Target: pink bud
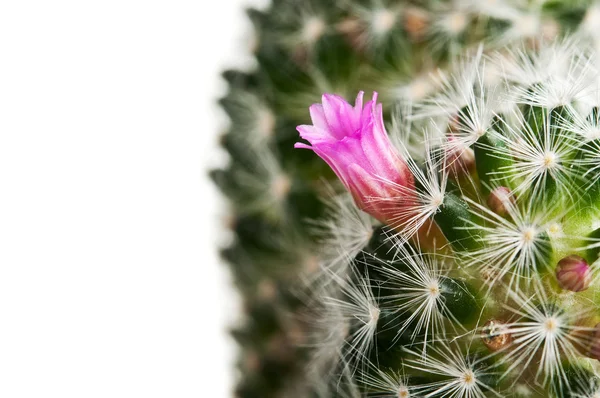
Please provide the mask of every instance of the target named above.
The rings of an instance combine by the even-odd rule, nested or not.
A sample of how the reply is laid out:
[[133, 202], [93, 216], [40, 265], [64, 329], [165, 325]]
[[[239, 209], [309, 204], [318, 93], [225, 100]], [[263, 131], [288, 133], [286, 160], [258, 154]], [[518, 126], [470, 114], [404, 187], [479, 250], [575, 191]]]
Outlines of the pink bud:
[[591, 267], [588, 264], [583, 258], [575, 255], [571, 255], [560, 260], [556, 269], [556, 277], [561, 288], [575, 292], [579, 292], [587, 289], [591, 283], [592, 277]]
[[[310, 146], [303, 143], [296, 143], [295, 147], [311, 149], [324, 160], [326, 161], [352, 195], [358, 207], [385, 223], [398, 215], [398, 206], [402, 206], [409, 200], [415, 200], [407, 193], [414, 192], [414, 179], [404, 159], [400, 157], [390, 141], [383, 124], [382, 105], [376, 103], [377, 93], [373, 94], [373, 99], [363, 108], [363, 92], [359, 92], [354, 107], [337, 95], [327, 94], [323, 95], [321, 104], [315, 104], [309, 107], [313, 125], [302, 125], [297, 128], [302, 138], [310, 142]], [[399, 189], [406, 194], [404, 200], [399, 193]], [[393, 198], [398, 200], [387, 201]]]
[[505, 216], [508, 212], [511, 207], [515, 205], [516, 201], [514, 196], [509, 188], [505, 187], [497, 187], [489, 195], [487, 203], [489, 208], [495, 213], [501, 216]]

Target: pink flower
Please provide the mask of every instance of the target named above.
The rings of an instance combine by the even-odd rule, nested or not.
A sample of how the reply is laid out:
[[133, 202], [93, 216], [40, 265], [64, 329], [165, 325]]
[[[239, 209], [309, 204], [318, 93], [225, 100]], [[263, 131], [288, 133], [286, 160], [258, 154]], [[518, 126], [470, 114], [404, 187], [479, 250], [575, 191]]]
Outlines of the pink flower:
[[406, 163], [398, 154], [390, 142], [383, 123], [382, 106], [376, 102], [378, 93], [373, 93], [373, 99], [363, 108], [363, 92], [359, 92], [354, 107], [337, 95], [323, 94], [322, 104], [314, 104], [309, 108], [313, 125], [302, 125], [297, 127], [301, 137], [310, 142], [310, 146], [303, 143], [296, 143], [295, 147], [311, 149], [324, 160], [326, 161], [351, 194], [359, 207], [384, 223], [398, 214], [385, 200], [399, 195], [399, 187], [414, 188], [414, 180]]
[[591, 268], [583, 258], [575, 255], [570, 255], [560, 260], [555, 271], [558, 282], [561, 288], [575, 292], [579, 292], [587, 289], [592, 281], [592, 272]]

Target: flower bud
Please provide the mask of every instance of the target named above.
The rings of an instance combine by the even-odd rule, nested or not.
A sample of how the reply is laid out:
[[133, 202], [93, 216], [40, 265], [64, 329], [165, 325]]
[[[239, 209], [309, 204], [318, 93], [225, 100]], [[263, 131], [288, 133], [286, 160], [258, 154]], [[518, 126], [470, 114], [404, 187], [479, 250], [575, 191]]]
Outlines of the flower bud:
[[414, 199], [414, 180], [405, 160], [398, 154], [392, 145], [384, 127], [381, 104], [377, 104], [377, 93], [373, 94], [373, 98], [363, 109], [363, 92], [359, 92], [354, 107], [338, 96], [330, 94], [323, 95], [322, 104], [315, 104], [309, 107], [313, 125], [302, 125], [297, 128], [302, 138], [310, 142], [310, 146], [303, 143], [296, 143], [295, 147], [310, 149], [326, 161], [353, 197], [358, 207], [384, 223], [397, 218], [400, 209]]
[[515, 205], [516, 201], [510, 189], [506, 187], [497, 187], [489, 195], [487, 203], [489, 208], [495, 213], [501, 216], [504, 216], [508, 213], [509, 209]]
[[486, 347], [492, 351], [498, 351], [504, 348], [510, 344], [512, 339], [510, 333], [506, 332], [506, 327], [503, 323], [493, 319], [491, 319], [484, 325], [483, 329], [483, 333], [482, 340]]
[[591, 283], [592, 277], [592, 273], [591, 268], [583, 258], [575, 255], [571, 255], [560, 260], [556, 269], [556, 277], [561, 288], [575, 292], [579, 292], [587, 289]]

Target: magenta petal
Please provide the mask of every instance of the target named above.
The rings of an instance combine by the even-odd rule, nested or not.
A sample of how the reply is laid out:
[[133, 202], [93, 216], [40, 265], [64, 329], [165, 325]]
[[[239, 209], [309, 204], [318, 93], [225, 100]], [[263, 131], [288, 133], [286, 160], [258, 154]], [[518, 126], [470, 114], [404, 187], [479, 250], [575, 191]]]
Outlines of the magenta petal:
[[355, 102], [355, 108], [354, 106], [355, 111], [362, 111], [363, 105], [364, 91], [360, 91], [357, 96]]
[[370, 129], [364, 129], [367, 130], [363, 134], [361, 142], [362, 149], [365, 158], [371, 166], [371, 171], [376, 175], [385, 176], [390, 174], [390, 167], [388, 167], [389, 152], [388, 148], [380, 148], [375, 137], [377, 136]]
[[362, 113], [363, 103], [364, 92], [360, 91], [357, 96], [356, 100], [355, 101], [355, 105], [353, 110], [351, 120], [352, 118], [352, 124], [353, 128], [355, 131], [360, 128], [361, 124], [361, 117]]
[[385, 127], [383, 119], [383, 109], [381, 104], [377, 104], [374, 108], [373, 110], [372, 117], [375, 123], [375, 128], [378, 133], [387, 138], [387, 135], [385, 131]]
[[354, 190], [363, 203], [363, 207], [366, 207], [366, 204], [376, 198], [385, 198], [385, 192], [381, 189], [382, 185], [377, 180], [374, 176], [368, 173], [358, 165], [354, 164], [347, 169], [349, 184], [350, 182], [352, 192]]
[[372, 100], [375, 104], [377, 102], [378, 96], [378, 92], [374, 91], [372, 96]]
[[312, 104], [309, 108], [310, 115], [314, 126], [321, 129], [327, 129], [328, 127], [327, 121], [323, 110], [323, 106], [320, 104]]
[[[371, 164], [375, 173], [381, 176], [389, 176], [398, 174], [398, 157], [393, 149], [390, 145], [389, 140], [385, 132], [374, 127], [366, 132], [362, 140], [363, 150], [365, 156]], [[374, 120], [372, 124], [376, 124]]]
[[313, 144], [319, 142], [330, 141], [334, 142], [337, 140], [330, 133], [328, 129], [321, 129], [314, 126], [304, 125], [300, 125], [302, 126], [297, 126], [297, 130], [300, 134], [301, 138], [307, 140]]
[[336, 152], [332, 145], [323, 144], [316, 147], [312, 147], [315, 153], [325, 161], [330, 167], [338, 177], [343, 184], [348, 188], [347, 174], [346, 171], [348, 167], [350, 159], [342, 157], [336, 156]]
[[325, 94], [323, 97], [323, 109], [326, 120], [331, 132], [338, 140], [353, 132], [347, 130], [345, 123], [348, 118], [343, 115], [347, 114], [347, 109], [352, 107], [338, 95]]

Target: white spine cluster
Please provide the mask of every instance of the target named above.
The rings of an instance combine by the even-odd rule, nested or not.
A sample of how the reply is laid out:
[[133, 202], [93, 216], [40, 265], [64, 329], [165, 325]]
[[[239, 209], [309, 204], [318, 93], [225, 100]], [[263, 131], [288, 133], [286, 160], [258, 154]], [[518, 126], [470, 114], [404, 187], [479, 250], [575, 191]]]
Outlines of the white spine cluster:
[[[338, 201], [331, 219], [320, 224], [332, 254], [323, 279], [334, 283], [321, 283], [330, 294], [323, 302], [326, 308], [321, 318], [330, 334], [323, 338], [316, 358], [325, 359], [316, 369], [337, 368], [338, 376], [346, 371], [362, 386], [359, 390], [378, 397], [537, 397], [540, 390], [572, 391], [572, 396], [592, 397], [598, 394], [595, 385], [580, 389], [570, 386], [569, 366], [580, 366], [589, 349], [594, 330], [589, 309], [596, 297], [562, 290], [553, 279], [557, 261], [573, 252], [580, 254], [599, 247], [598, 239], [581, 235], [581, 230], [591, 231], [593, 221], [581, 215], [580, 197], [600, 179], [599, 111], [590, 99], [589, 88], [598, 86], [593, 48], [572, 40], [533, 49], [523, 47], [511, 52], [484, 54], [480, 48], [470, 59], [462, 61], [455, 74], [442, 77], [442, 92], [417, 103], [404, 102], [403, 116], [395, 120], [392, 139], [415, 179], [416, 188], [387, 182], [392, 195], [370, 199], [375, 205], [398, 209], [383, 233], [382, 242], [390, 248], [384, 259], [370, 252], [359, 255], [372, 241], [373, 221], [354, 207], [351, 201]], [[479, 247], [461, 251], [444, 244], [420, 247], [421, 235], [433, 227], [450, 191], [468, 206], [471, 218], [462, 219], [458, 230], [471, 232]], [[465, 169], [466, 179], [450, 172], [452, 165], [445, 154], [455, 151], [472, 151], [477, 148], [491, 154], [491, 158], [509, 164], [492, 172], [486, 182]], [[454, 315], [451, 301], [462, 294], [447, 290], [446, 279], [479, 286], [475, 320], [463, 325]], [[388, 370], [378, 365], [376, 355], [399, 344], [404, 345], [402, 364]], [[501, 186], [507, 196], [501, 213], [491, 207], [480, 185], [491, 191]], [[394, 336], [385, 348], [376, 343], [378, 334], [391, 331]], [[492, 334], [484, 323], [489, 320], [504, 326]], [[497, 10], [508, 18], [525, 17], [506, 8]], [[444, 29], [459, 28], [459, 21], [442, 20]], [[493, 68], [501, 78], [485, 79], [487, 68]], [[499, 144], [493, 147], [480, 143], [483, 136]], [[425, 378], [426, 382], [412, 381], [407, 374]], [[493, 14], [489, 4], [476, 10]], [[492, 352], [480, 353], [484, 345]]]

